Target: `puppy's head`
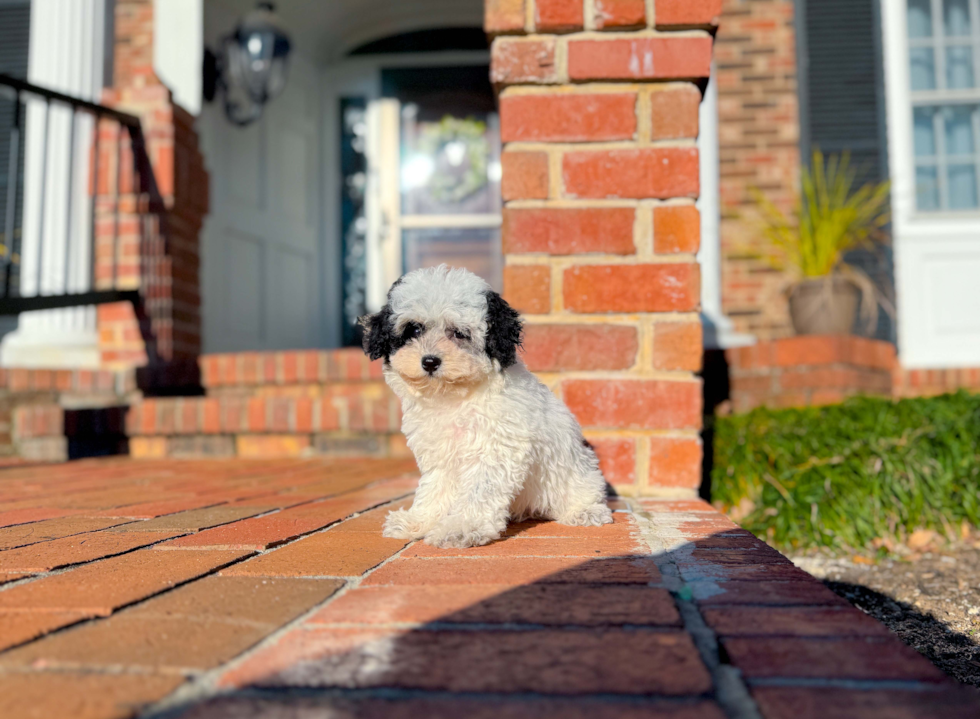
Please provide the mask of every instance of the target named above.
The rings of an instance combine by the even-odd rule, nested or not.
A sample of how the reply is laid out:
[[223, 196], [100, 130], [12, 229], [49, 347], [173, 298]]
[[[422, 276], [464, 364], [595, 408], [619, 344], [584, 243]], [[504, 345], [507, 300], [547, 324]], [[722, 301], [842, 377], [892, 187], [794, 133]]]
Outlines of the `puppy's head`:
[[373, 359], [384, 359], [386, 366], [417, 394], [438, 394], [454, 390], [465, 390], [478, 386], [517, 362], [516, 352], [521, 340], [522, 324], [518, 315], [484, 280], [463, 269], [451, 269], [442, 265], [435, 268], [420, 269], [406, 275], [393, 285], [389, 292], [387, 303], [378, 313], [360, 319], [365, 331], [363, 345], [365, 352]]

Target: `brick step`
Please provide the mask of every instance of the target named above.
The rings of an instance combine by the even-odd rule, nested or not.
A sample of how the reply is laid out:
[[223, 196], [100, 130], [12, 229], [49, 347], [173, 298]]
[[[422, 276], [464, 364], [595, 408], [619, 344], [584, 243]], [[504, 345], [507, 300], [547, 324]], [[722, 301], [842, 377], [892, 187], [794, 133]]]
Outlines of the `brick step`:
[[205, 355], [200, 358], [201, 383], [209, 395], [220, 389], [323, 384], [376, 381], [382, 380], [381, 361], [371, 362], [358, 347], [334, 350], [311, 350], [264, 352], [249, 352]]
[[407, 451], [400, 430], [401, 419], [399, 402], [381, 381], [322, 386], [314, 396], [240, 396], [147, 398], [125, 407], [84, 410], [86, 417], [79, 416], [79, 410], [68, 410], [55, 403], [27, 405], [14, 409], [14, 436], [22, 454], [37, 459], [60, 459], [73, 454], [72, 447], [95, 442], [101, 445], [114, 440], [128, 440], [128, 450], [133, 457], [222, 456], [273, 457], [311, 455], [404, 456]]

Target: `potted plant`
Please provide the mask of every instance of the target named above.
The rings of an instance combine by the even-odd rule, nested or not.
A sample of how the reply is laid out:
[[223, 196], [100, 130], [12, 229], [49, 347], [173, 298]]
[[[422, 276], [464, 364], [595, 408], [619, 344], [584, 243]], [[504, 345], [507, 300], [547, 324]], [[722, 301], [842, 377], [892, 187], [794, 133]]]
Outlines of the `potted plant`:
[[851, 333], [860, 313], [863, 324], [870, 329], [876, 325], [880, 294], [864, 272], [845, 262], [844, 256], [848, 251], [882, 242], [882, 231], [889, 221], [889, 183], [869, 184], [854, 190], [856, 172], [850, 165], [848, 154], [826, 158], [817, 150], [802, 178], [802, 196], [790, 217], [764, 197], [757, 195], [765, 226], [765, 234], [777, 251], [770, 259], [774, 266], [789, 273], [794, 279], [788, 290], [789, 310], [796, 334], [832, 334]]

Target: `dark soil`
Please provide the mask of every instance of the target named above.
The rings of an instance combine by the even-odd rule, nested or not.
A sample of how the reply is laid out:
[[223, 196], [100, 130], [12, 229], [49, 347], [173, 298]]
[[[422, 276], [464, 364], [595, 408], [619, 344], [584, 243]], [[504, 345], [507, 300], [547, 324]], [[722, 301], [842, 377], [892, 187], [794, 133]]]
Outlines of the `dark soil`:
[[829, 588], [887, 626], [907, 644], [918, 651], [951, 677], [963, 683], [980, 688], [980, 544], [968, 544], [900, 558], [878, 560], [874, 563], [862, 558], [840, 559], [805, 557], [793, 559], [798, 565], [824, 581]]

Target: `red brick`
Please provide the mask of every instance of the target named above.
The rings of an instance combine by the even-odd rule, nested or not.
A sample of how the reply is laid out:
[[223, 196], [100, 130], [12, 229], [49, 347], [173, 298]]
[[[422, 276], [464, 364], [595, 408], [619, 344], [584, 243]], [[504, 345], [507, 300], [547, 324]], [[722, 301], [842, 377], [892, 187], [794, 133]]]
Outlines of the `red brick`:
[[239, 435], [235, 438], [236, 454], [244, 458], [278, 458], [302, 456], [308, 449], [310, 445], [310, 437], [302, 435]]
[[536, 0], [535, 9], [535, 19], [536, 29], [540, 32], [567, 32], [582, 28], [584, 22], [583, 13], [583, 0]]
[[659, 254], [673, 254], [677, 253], [694, 254], [699, 251], [701, 230], [700, 221], [700, 213], [695, 205], [684, 205], [682, 206], [665, 206], [654, 208], [653, 214], [654, 222], [654, 251]]
[[248, 555], [246, 551], [218, 551], [168, 552], [152, 549], [144, 549], [76, 568], [70, 571], [46, 577], [0, 592], [0, 609], [14, 611], [66, 611], [83, 612], [95, 615], [108, 615], [116, 608], [126, 605], [212, 571]]
[[655, 380], [565, 380], [563, 384], [564, 397], [567, 405], [585, 427], [612, 429], [666, 429], [699, 428], [701, 424], [701, 382], [674, 382]]
[[650, 467], [649, 482], [650, 486], [665, 487], [677, 487], [695, 489], [701, 485], [702, 455], [702, 447], [700, 438], [650, 437]]
[[506, 142], [524, 141], [571, 142], [625, 140], [634, 138], [636, 131], [636, 93], [561, 93], [539, 94], [508, 94], [500, 99], [501, 141]]
[[778, 607], [728, 607], [724, 608], [703, 608], [702, 612], [706, 622], [719, 636], [783, 636], [806, 637], [849, 637], [866, 636], [889, 637], [891, 632], [881, 623], [857, 609], [840, 607], [798, 607], [794, 608]]
[[729, 638], [722, 641], [732, 663], [749, 679], [782, 677], [863, 680], [907, 680], [940, 681], [946, 677], [942, 672], [914, 650], [897, 639], [862, 638], [858, 639], [745, 638]]
[[708, 37], [626, 37], [611, 39], [593, 39], [571, 40], [568, 44], [568, 71], [570, 80], [637, 79], [692, 79], [709, 77], [712, 54], [712, 39]]
[[732, 581], [712, 586], [708, 596], [699, 596], [695, 591], [695, 597], [700, 605], [708, 606], [741, 605], [747, 604], [764, 606], [809, 605], [826, 605], [851, 606], [817, 580], [802, 582], [774, 582]]
[[655, 18], [657, 26], [696, 26], [717, 25], [722, 12], [722, 0], [656, 0]]
[[635, 212], [632, 208], [518, 208], [507, 207], [503, 213], [503, 250], [504, 254], [539, 253], [562, 255], [584, 253], [597, 253], [628, 255], [636, 252], [633, 236]]
[[9, 673], [0, 676], [0, 694], [3, 698], [4, 715], [7, 719], [34, 717], [71, 717], [75, 719], [94, 719], [104, 717], [129, 717], [170, 693], [186, 680], [181, 676], [164, 676], [152, 674], [106, 674], [60, 670], [51, 672]]
[[501, 188], [502, 196], [505, 201], [520, 199], [546, 199], [549, 195], [549, 162], [547, 153], [541, 152], [506, 152], [501, 155], [502, 169], [502, 181]]
[[71, 612], [0, 612], [0, 650], [4, 650], [24, 643], [55, 630], [81, 621], [90, 618], [90, 614]]
[[599, 458], [600, 469], [605, 479], [614, 486], [629, 486], [635, 484], [636, 478], [636, 440], [631, 438], [604, 438], [586, 437]]
[[824, 719], [831, 716], [840, 719], [948, 719], [974, 719], [980, 715], [980, 703], [974, 691], [966, 687], [943, 684], [935, 687], [933, 691], [894, 689], [848, 689], [836, 687], [829, 691], [826, 687], [817, 688], [799, 687], [754, 687], [751, 693], [767, 719]]
[[700, 300], [700, 286], [699, 265], [673, 263], [668, 264], [616, 265], [583, 265], [566, 269], [564, 273], [563, 290], [565, 308], [571, 312], [586, 313], [682, 312], [697, 310]]
[[[639, 631], [616, 628], [572, 632], [541, 629], [530, 643], [526, 631], [500, 630], [490, 632], [418, 630], [405, 634], [382, 630], [323, 628], [289, 633], [266, 650], [255, 654], [238, 667], [230, 679], [233, 683], [249, 682], [264, 675], [263, 686], [286, 686], [293, 684], [288, 671], [274, 678], [269, 674], [299, 662], [304, 668], [304, 676], [315, 676], [322, 686], [373, 687], [437, 690], [456, 692], [538, 692], [546, 694], [575, 694], [603, 692], [634, 695], [656, 694], [675, 695], [699, 694], [711, 689], [711, 680], [688, 634], [668, 631]], [[382, 672], [348, 671], [344, 667], [357, 666], [385, 651], [391, 659]]]
[[393, 587], [389, 586], [363, 587], [348, 592], [308, 619], [310, 625], [337, 624], [375, 624], [440, 622], [447, 623], [494, 623], [594, 626], [637, 624], [660, 626], [679, 626], [680, 619], [671, 597], [665, 590], [633, 585], [604, 585], [596, 586], [551, 584], [506, 588], [493, 585], [423, 586]]
[[491, 34], [523, 32], [525, 23], [525, 11], [524, 0], [485, 0], [484, 7], [484, 28], [487, 33]]
[[446, 585], [485, 584], [513, 586], [535, 583], [554, 584], [645, 584], [661, 579], [654, 560], [622, 558], [606, 559], [583, 562], [581, 557], [553, 557], [531, 558], [490, 557], [473, 559], [447, 557], [434, 558], [398, 559], [383, 566], [364, 579], [361, 586], [394, 585]]
[[594, 18], [595, 28], [599, 29], [644, 26], [646, 21], [646, 15], [645, 0], [594, 0]]
[[692, 322], [668, 322], [656, 323], [654, 330], [653, 363], [656, 370], [683, 370], [696, 372], [701, 370], [703, 354], [703, 335], [700, 321]]
[[509, 265], [504, 268], [504, 298], [518, 311], [525, 314], [548, 314], [551, 307], [551, 290], [550, 286], [551, 268], [545, 265]]
[[702, 97], [697, 87], [691, 84], [680, 88], [669, 88], [650, 92], [651, 122], [651, 137], [655, 140], [665, 140], [695, 138], [699, 135], [699, 110]]
[[775, 365], [783, 367], [792, 366], [803, 366], [835, 363], [843, 360], [843, 338], [835, 335], [821, 336], [804, 336], [781, 339], [774, 342]]
[[485, 557], [577, 557], [590, 559], [647, 555], [650, 550], [642, 540], [614, 531], [605, 533], [601, 528], [593, 537], [537, 537], [511, 536], [479, 547], [457, 548], [437, 548], [425, 543], [417, 543], [405, 550], [399, 557], [405, 558], [426, 557], [464, 557], [468, 558]]
[[535, 39], [499, 37], [493, 41], [491, 52], [491, 81], [496, 84], [545, 83], [557, 82], [557, 73], [555, 55], [556, 47], [555, 38]]
[[697, 197], [699, 192], [699, 162], [697, 148], [642, 148], [567, 152], [563, 158], [562, 169], [565, 193], [570, 197], [593, 198], [652, 198]]
[[637, 332], [634, 327], [607, 325], [548, 325], [530, 324], [525, 327], [523, 359], [530, 370], [537, 372], [550, 372], [584, 370], [605, 370], [628, 369], [634, 365], [638, 347]]
[[94, 532], [85, 534], [53, 540], [15, 549], [0, 552], [0, 571], [9, 572], [45, 572], [62, 567], [120, 554], [141, 547], [172, 538], [176, 532]]

